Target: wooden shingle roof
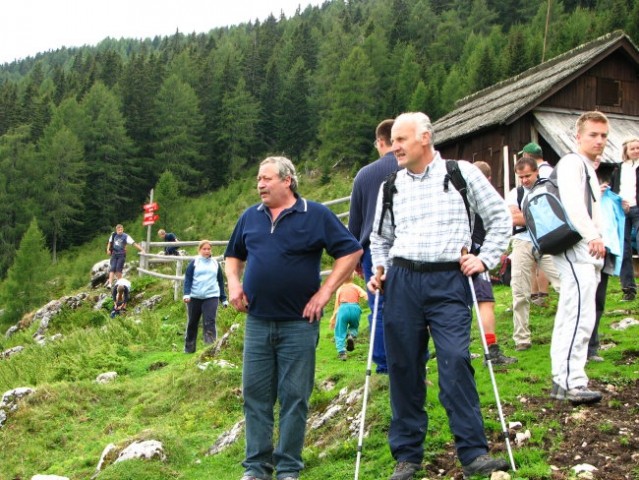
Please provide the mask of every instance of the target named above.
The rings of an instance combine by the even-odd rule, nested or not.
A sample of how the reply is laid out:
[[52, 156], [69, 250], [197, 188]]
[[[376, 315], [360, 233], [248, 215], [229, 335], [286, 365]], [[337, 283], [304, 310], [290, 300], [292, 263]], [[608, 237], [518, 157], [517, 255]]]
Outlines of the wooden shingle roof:
[[618, 49], [624, 49], [639, 65], [639, 50], [625, 33], [618, 31], [606, 35], [575, 48], [524, 72], [466, 97], [457, 102], [457, 108], [433, 124], [435, 145], [440, 145], [487, 128], [499, 125], [509, 125], [534, 108], [597, 63]]

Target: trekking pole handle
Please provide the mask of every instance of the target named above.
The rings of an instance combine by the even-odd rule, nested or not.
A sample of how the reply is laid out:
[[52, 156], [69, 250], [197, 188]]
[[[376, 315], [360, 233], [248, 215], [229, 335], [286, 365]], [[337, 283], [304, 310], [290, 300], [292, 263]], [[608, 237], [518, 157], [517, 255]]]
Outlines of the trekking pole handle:
[[375, 277], [379, 286], [379, 290], [377, 290], [381, 293], [383, 293], [383, 283], [381, 279], [382, 275], [383, 275], [385, 270], [383, 266], [377, 266], [376, 271]]

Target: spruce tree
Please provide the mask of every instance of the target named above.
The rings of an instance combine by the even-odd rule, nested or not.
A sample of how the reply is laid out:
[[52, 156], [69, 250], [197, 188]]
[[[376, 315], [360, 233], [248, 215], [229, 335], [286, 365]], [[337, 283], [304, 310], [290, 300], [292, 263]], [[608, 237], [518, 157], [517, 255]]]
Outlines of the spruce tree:
[[49, 292], [46, 286], [49, 278], [50, 264], [49, 252], [46, 248], [44, 237], [34, 217], [22, 238], [13, 263], [9, 270], [1, 291], [5, 312], [3, 320], [13, 322], [19, 320], [23, 314], [43, 305], [48, 300]]
[[204, 118], [200, 112], [196, 93], [190, 85], [179, 79], [177, 75], [171, 75], [166, 79], [159, 92], [156, 101], [153, 150], [154, 156], [154, 169], [159, 172], [170, 170], [181, 183], [184, 191], [192, 194], [204, 191], [209, 185], [207, 178], [204, 174], [205, 168], [204, 157], [202, 153], [203, 147]]
[[83, 157], [83, 146], [75, 134], [68, 128], [63, 126], [59, 129], [55, 128], [47, 129], [39, 145], [38, 162], [41, 168], [42, 175], [40, 181], [35, 184], [36, 196], [39, 205], [43, 206], [41, 217], [43, 228], [50, 240], [53, 263], [57, 261], [57, 253], [60, 245], [68, 246], [73, 243], [71, 239], [65, 240], [65, 234], [70, 226], [80, 224], [83, 211], [82, 194], [85, 187], [86, 167]]
[[358, 167], [367, 163], [371, 156], [373, 147], [372, 142], [373, 133], [376, 125], [379, 121], [376, 112], [378, 92], [377, 87], [377, 78], [370, 65], [368, 58], [361, 47], [355, 47], [347, 59], [342, 62], [337, 80], [333, 84], [333, 88], [330, 95], [332, 100], [329, 110], [326, 115], [320, 129], [320, 140], [322, 145], [320, 151], [323, 165], [333, 166], [337, 165]]

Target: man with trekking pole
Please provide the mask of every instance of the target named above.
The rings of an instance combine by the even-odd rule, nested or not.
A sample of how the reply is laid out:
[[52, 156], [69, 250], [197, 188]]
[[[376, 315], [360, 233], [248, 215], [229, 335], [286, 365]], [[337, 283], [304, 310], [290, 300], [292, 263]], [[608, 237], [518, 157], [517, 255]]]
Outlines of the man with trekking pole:
[[[511, 231], [511, 218], [505, 203], [479, 169], [464, 161], [457, 162], [467, 186], [468, 211], [461, 193], [449, 183], [450, 178], [446, 162], [434, 148], [432, 124], [424, 113], [405, 113], [396, 118], [392, 130], [393, 151], [402, 170], [396, 174], [391, 210], [383, 214], [383, 184], [378, 197], [371, 246], [373, 268], [382, 267], [367, 285], [371, 291], [383, 291], [385, 300], [383, 316], [389, 378], [392, 415], [389, 432], [389, 447], [397, 463], [389, 480], [410, 480], [421, 468], [428, 417], [424, 407], [426, 396], [425, 362], [428, 357], [428, 341], [432, 337], [436, 350], [441, 402], [446, 410], [465, 478], [510, 469], [507, 461], [490, 457], [469, 350], [472, 297], [468, 278], [495, 266], [506, 249]], [[470, 210], [484, 219], [486, 236], [479, 255], [459, 254], [464, 247], [469, 248], [471, 239]]]

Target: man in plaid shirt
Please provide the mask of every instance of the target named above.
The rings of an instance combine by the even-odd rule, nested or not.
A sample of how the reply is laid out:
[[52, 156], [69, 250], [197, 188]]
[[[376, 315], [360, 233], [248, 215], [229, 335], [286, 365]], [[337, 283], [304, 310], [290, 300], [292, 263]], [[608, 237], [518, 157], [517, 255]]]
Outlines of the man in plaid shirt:
[[[401, 170], [394, 181], [397, 191], [393, 196], [394, 225], [388, 212], [382, 219], [383, 185], [378, 196], [371, 248], [374, 269], [382, 267], [368, 285], [373, 292], [383, 287], [385, 298], [384, 317], [385, 342], [390, 380], [390, 393], [392, 416], [389, 433], [390, 449], [397, 463], [390, 480], [410, 480], [421, 467], [428, 421], [424, 406], [426, 396], [425, 361], [428, 356], [428, 341], [432, 336], [436, 350], [441, 401], [448, 414], [449, 422], [465, 477], [508, 469], [507, 461], [490, 457], [469, 353], [472, 297], [467, 277], [496, 266], [502, 253], [506, 250], [511, 232], [511, 218], [506, 204], [479, 169], [461, 160], [458, 165], [467, 185], [467, 196], [471, 210], [484, 220], [486, 236], [479, 255], [461, 254], [463, 248], [471, 248], [471, 228], [468, 215], [461, 195], [452, 184], [448, 186], [446, 163], [434, 149], [432, 124], [424, 113], [404, 113], [396, 119], [392, 129], [393, 150]], [[381, 233], [376, 229], [382, 220]]]

